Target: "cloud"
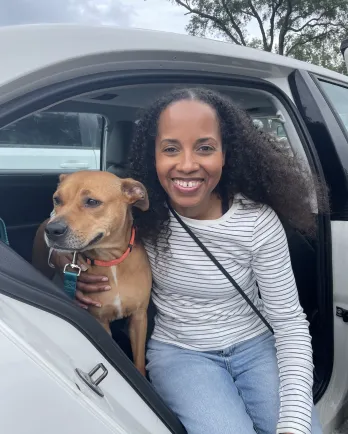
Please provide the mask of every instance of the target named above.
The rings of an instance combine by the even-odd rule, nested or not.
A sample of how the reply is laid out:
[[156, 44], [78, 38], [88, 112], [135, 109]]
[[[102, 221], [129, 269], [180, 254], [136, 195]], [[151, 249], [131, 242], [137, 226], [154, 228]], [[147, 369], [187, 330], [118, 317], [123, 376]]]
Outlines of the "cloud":
[[[124, 27], [133, 27], [179, 33], [186, 33], [185, 28], [191, 18], [185, 14], [185, 9], [174, 4], [167, 0], [0, 0], [0, 26], [20, 24], [51, 23], [78, 23], [112, 25]], [[255, 23], [250, 23], [249, 30], [252, 35], [258, 35], [258, 29]]]
[[115, 25], [126, 27], [134, 27], [178, 32], [184, 33], [188, 19], [185, 15], [183, 10], [166, 0], [0, 0], [0, 26], [20, 24], [51, 23], [83, 23], [92, 24]]
[[128, 0], [129, 4], [132, 5], [133, 11], [132, 20], [132, 27], [151, 29], [180, 33], [186, 33], [185, 28], [189, 21], [189, 17], [185, 15], [185, 11], [183, 8], [173, 4], [167, 0]]
[[0, 0], [0, 26], [20, 24], [51, 23], [69, 23], [112, 24], [127, 27], [131, 26], [131, 20], [134, 13], [134, 8], [128, 5], [129, 1], [125, 2], [114, 0]]

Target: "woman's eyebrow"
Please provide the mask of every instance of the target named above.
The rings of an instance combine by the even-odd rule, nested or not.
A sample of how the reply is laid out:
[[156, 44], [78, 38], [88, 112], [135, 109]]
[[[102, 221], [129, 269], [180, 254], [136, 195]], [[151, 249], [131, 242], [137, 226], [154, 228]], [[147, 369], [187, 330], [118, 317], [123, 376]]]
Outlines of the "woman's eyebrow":
[[169, 138], [165, 138], [161, 140], [161, 144], [164, 143], [168, 143], [177, 144], [180, 142], [176, 139]]
[[[178, 139], [170, 138], [163, 138], [160, 143], [163, 144], [180, 144], [180, 142]], [[210, 137], [205, 137], [197, 139], [195, 143], [199, 143], [198, 144], [213, 140], [215, 143], [216, 141], [217, 140], [213, 137], [209, 136]]]
[[202, 143], [206, 142], [210, 140], [216, 141], [217, 140], [212, 137], [203, 137], [205, 138], [201, 138], [196, 141], [196, 143]]

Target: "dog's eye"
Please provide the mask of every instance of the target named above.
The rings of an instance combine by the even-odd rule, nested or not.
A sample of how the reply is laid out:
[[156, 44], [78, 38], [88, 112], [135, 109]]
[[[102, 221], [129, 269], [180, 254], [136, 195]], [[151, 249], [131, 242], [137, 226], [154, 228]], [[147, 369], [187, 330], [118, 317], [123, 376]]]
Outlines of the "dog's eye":
[[101, 201], [95, 199], [89, 198], [85, 200], [85, 206], [90, 207], [98, 207], [101, 203]]
[[60, 200], [59, 196], [55, 196], [53, 199], [54, 205], [58, 206], [59, 205], [61, 204], [61, 198]]

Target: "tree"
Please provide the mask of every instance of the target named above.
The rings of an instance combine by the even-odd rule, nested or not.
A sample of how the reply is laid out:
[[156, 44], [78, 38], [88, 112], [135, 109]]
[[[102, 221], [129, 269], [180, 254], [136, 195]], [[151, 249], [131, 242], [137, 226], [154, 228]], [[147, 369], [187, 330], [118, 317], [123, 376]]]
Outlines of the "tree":
[[[239, 45], [249, 46], [271, 52], [293, 57], [343, 72], [346, 71], [343, 60], [339, 52], [340, 41], [348, 35], [347, 25], [348, 21], [348, 0], [170, 0], [171, 2], [184, 8], [191, 17], [187, 29], [190, 34], [203, 37], [210, 36], [221, 38]], [[250, 37], [248, 30], [252, 22], [258, 25], [259, 37]]]
[[340, 51], [341, 38], [336, 36], [337, 37], [328, 38], [322, 41], [319, 40], [305, 45], [303, 47], [295, 48], [291, 54], [291, 56], [299, 60], [306, 61], [335, 71], [347, 75], [347, 67]]

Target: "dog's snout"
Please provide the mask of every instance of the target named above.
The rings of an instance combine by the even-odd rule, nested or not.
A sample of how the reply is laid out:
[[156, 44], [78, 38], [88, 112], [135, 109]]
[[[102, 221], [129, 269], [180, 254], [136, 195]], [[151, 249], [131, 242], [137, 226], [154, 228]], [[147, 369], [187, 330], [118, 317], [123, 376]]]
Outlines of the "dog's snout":
[[54, 221], [52, 222], [47, 224], [45, 230], [45, 232], [48, 238], [52, 240], [57, 240], [61, 237], [66, 234], [68, 227], [66, 223], [62, 221]]

